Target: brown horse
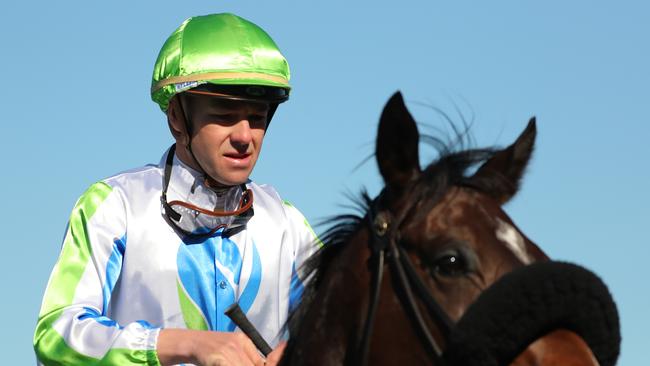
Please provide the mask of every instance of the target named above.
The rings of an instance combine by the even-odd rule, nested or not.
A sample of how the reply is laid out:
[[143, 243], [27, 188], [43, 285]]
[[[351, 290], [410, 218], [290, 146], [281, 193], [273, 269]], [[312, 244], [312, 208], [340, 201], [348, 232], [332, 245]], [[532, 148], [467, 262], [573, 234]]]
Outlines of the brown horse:
[[[290, 338], [282, 365], [387, 365], [452, 364], [444, 353], [456, 324], [481, 293], [509, 272], [536, 262], [548, 262], [548, 257], [518, 229], [501, 207], [515, 195], [533, 150], [536, 131], [534, 118], [513, 144], [504, 149], [472, 149], [453, 151], [449, 148], [440, 148], [440, 158], [421, 170], [418, 153], [419, 134], [415, 122], [404, 105], [401, 94], [397, 93], [388, 102], [381, 117], [376, 144], [376, 157], [385, 186], [378, 198], [370, 199], [365, 193], [359, 202], [361, 215], [346, 215], [333, 219], [333, 225], [323, 236], [325, 247], [302, 268], [309, 280], [301, 304], [293, 314], [289, 326]], [[596, 357], [582, 338], [571, 331], [545, 329], [533, 343], [527, 342], [506, 362], [515, 365], [582, 365], [613, 364], [618, 354], [617, 340], [608, 355]], [[432, 139], [441, 147], [440, 140]]]

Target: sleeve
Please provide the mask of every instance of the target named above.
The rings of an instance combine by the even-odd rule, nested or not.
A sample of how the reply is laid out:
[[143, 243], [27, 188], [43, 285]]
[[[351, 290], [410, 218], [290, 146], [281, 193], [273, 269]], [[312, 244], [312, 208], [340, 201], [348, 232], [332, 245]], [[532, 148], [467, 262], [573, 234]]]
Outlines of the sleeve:
[[156, 350], [156, 345], [159, 328], [152, 327], [143, 320], [121, 325], [106, 316], [111, 294], [119, 276], [126, 244], [126, 210], [120, 194], [101, 181], [91, 186], [76, 203], [69, 220], [61, 252], [50, 276], [41, 307], [33, 341], [37, 358], [42, 365], [159, 365]]
[[304, 288], [305, 277], [302, 270], [302, 266], [309, 257], [322, 247], [322, 243], [302, 213], [290, 203], [286, 199], [283, 203], [286, 215], [289, 221], [289, 234], [294, 244], [294, 258], [289, 296], [289, 310], [293, 311], [300, 301]]

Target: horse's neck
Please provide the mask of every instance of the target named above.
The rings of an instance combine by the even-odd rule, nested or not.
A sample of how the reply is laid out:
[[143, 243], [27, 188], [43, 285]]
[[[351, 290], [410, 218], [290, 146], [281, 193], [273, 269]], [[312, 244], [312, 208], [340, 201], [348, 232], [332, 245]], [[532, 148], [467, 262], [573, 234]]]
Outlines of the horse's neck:
[[352, 261], [361, 262], [358, 250], [363, 250], [357, 244], [346, 245], [322, 275], [321, 284], [315, 297], [301, 322], [298, 334], [291, 334], [291, 338], [295, 341], [292, 348], [289, 365], [336, 365], [351, 364], [349, 352], [357, 347], [356, 341], [359, 330], [362, 326], [362, 313], [361, 309], [367, 298], [368, 274], [359, 268], [367, 268], [363, 265]]

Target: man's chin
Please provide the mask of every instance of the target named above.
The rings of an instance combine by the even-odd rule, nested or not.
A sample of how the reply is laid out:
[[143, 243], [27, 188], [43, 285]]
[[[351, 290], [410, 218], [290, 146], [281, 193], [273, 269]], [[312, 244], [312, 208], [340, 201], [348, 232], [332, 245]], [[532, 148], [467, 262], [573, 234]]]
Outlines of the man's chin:
[[219, 175], [208, 177], [207, 182], [208, 186], [213, 188], [222, 187], [227, 187], [244, 184], [249, 180], [250, 172], [246, 171], [247, 172], [237, 172], [241, 174]]

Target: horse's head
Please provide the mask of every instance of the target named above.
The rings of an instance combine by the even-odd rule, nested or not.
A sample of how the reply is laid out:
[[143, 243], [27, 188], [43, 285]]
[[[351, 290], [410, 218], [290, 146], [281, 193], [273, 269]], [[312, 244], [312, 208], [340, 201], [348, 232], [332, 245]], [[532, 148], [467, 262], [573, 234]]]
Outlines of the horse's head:
[[[517, 267], [548, 258], [516, 226], [501, 207], [515, 195], [533, 151], [536, 132], [535, 119], [531, 120], [526, 128], [513, 144], [502, 150], [480, 149], [457, 151], [441, 151], [441, 157], [421, 170], [418, 149], [420, 137], [415, 123], [398, 92], [391, 98], [385, 108], [380, 121], [376, 147], [377, 162], [386, 185], [380, 199], [393, 217], [400, 217], [399, 242], [408, 252], [420, 274], [441, 306], [453, 320], [459, 319], [469, 304], [486, 288], [501, 276]], [[479, 164], [474, 174], [466, 173]]]
[[408, 364], [430, 364], [444, 348], [451, 329], [483, 291], [507, 273], [526, 265], [547, 260], [546, 255], [520, 231], [501, 207], [516, 194], [533, 150], [536, 131], [534, 118], [513, 144], [503, 149], [454, 149], [438, 141], [440, 157], [421, 170], [418, 149], [420, 136], [415, 123], [398, 92], [389, 100], [382, 114], [376, 143], [376, 157], [385, 186], [377, 198], [371, 199], [365, 194], [361, 201], [362, 216], [345, 215], [333, 220], [335, 224], [323, 235], [324, 249], [309, 261], [303, 270], [310, 279], [305, 291], [302, 304], [292, 316], [290, 327], [291, 340], [283, 364], [320, 365], [362, 364], [385, 365]]

